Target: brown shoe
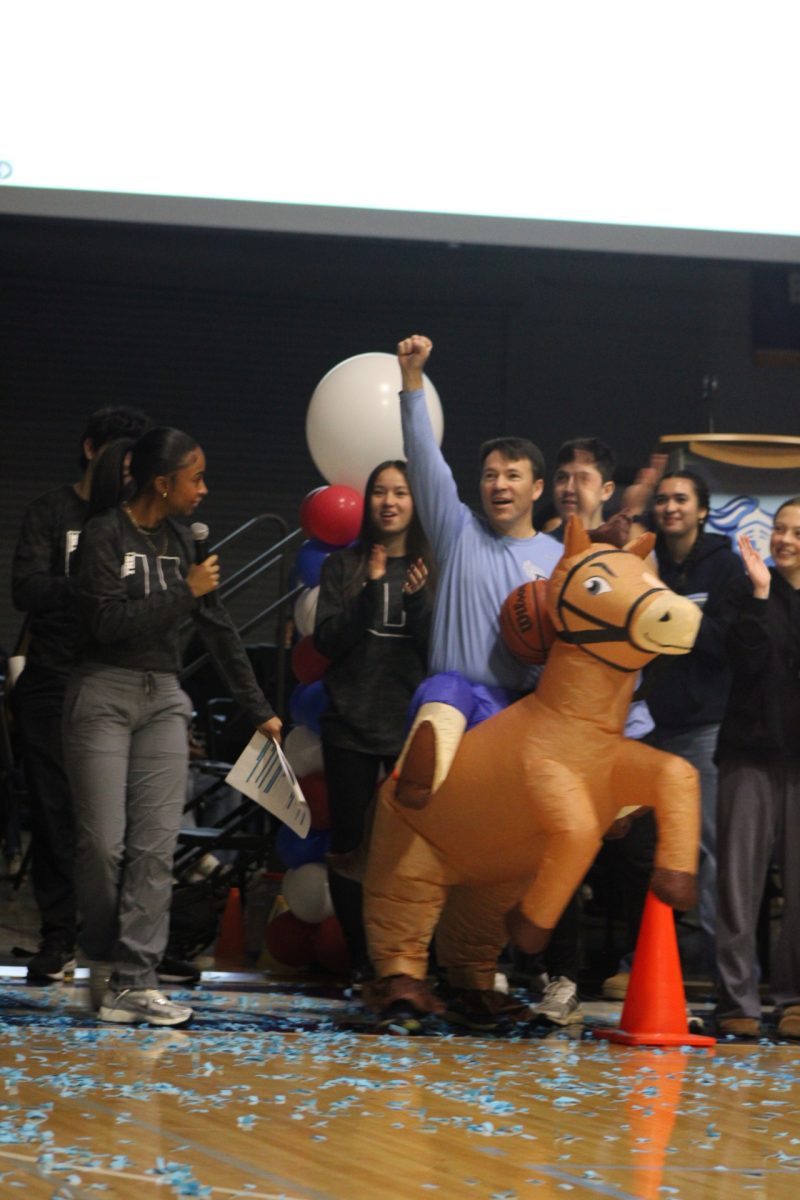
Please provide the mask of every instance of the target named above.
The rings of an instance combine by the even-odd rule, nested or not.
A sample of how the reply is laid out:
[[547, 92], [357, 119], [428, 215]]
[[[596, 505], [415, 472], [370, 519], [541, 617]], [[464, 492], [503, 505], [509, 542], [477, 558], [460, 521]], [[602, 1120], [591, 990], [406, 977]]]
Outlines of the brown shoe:
[[745, 1038], [757, 1038], [761, 1032], [759, 1020], [755, 1018], [741, 1017], [728, 1017], [716, 1019], [717, 1029], [719, 1033]]
[[417, 1033], [422, 1031], [423, 1018], [429, 1014], [441, 1014], [445, 1005], [432, 991], [425, 980], [416, 979], [406, 975], [395, 975], [365, 982], [362, 988], [362, 997], [367, 1005], [377, 1013], [377, 1027], [389, 1032]]
[[777, 1033], [779, 1037], [791, 1039], [800, 1039], [800, 1006], [794, 1005], [784, 1009], [777, 1026]]
[[475, 989], [453, 988], [448, 994], [446, 1006], [445, 1017], [449, 1022], [463, 1026], [476, 1031], [491, 1031], [514, 1023], [531, 1020], [531, 1005], [516, 1000], [504, 993], [489, 989]]
[[430, 801], [436, 763], [436, 742], [434, 728], [430, 721], [425, 720], [417, 727], [407, 751], [398, 775], [395, 796], [397, 803], [409, 808], [420, 810], [425, 808]]

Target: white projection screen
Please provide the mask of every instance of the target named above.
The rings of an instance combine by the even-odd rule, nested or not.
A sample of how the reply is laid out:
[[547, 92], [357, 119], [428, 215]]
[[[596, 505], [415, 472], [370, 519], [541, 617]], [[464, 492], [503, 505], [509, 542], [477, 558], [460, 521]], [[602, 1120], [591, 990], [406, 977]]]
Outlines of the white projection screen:
[[572, 3], [497, 0], [489, 6], [434, 0], [417, 7], [361, 0], [187, 2], [183, 0], [83, 0], [31, 3], [9, 0], [0, 18], [4, 62], [0, 78], [0, 211], [10, 214], [593, 250], [800, 262], [796, 73], [800, 10], [792, 4], [763, 0], [757, 7], [715, 0], [576, 0]]

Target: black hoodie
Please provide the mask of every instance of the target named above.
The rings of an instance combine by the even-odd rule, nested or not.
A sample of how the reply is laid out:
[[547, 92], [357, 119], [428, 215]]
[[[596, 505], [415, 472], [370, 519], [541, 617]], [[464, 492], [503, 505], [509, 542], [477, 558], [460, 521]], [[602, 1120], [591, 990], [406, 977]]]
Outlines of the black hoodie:
[[73, 664], [78, 633], [78, 619], [74, 570], [74, 554], [88, 510], [88, 503], [80, 498], [72, 486], [63, 486], [41, 496], [29, 506], [25, 514], [14, 556], [12, 570], [12, 597], [16, 608], [27, 613], [29, 621], [30, 645], [27, 651], [27, 665], [60, 676], [65, 683]]
[[770, 595], [766, 600], [755, 599], [748, 579], [734, 589], [728, 599], [732, 619], [727, 640], [727, 646], [733, 670], [733, 683], [718, 742], [718, 759], [745, 758], [766, 761], [800, 761], [800, 594], [772, 567]]
[[724, 713], [731, 682], [731, 672], [726, 649], [726, 632], [732, 614], [725, 603], [726, 595], [737, 580], [745, 578], [744, 569], [727, 536], [701, 532], [685, 563], [677, 564], [670, 558], [662, 537], [657, 541], [656, 552], [661, 580], [676, 593], [694, 600], [702, 609], [703, 617], [693, 649], [688, 655], [660, 657], [647, 670], [642, 691], [657, 727], [667, 730], [680, 730], [721, 722]]

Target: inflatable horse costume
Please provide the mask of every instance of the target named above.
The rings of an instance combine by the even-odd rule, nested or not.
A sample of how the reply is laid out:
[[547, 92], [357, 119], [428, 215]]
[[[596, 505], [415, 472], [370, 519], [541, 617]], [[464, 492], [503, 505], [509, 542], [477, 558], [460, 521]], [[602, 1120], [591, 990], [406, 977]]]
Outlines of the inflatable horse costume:
[[622, 736], [639, 669], [659, 654], [684, 654], [691, 649], [702, 617], [698, 606], [664, 587], [646, 560], [654, 539], [649, 533], [623, 549], [592, 542], [574, 517], [566, 530], [564, 554], [549, 581], [527, 584], [508, 599], [513, 611], [537, 609], [536, 588], [543, 590], [553, 643], [537, 690], [464, 734], [448, 774], [424, 808], [416, 811], [397, 802], [395, 778], [386, 780], [379, 795], [364, 883], [364, 911], [371, 957], [377, 977], [369, 1002], [385, 1015], [400, 1006], [418, 1013], [441, 1011], [441, 1002], [427, 989], [428, 951], [435, 930], [437, 957], [453, 989], [489, 991], [493, 986], [498, 955], [509, 938], [528, 954], [540, 951], [593, 861], [604, 836], [621, 812], [652, 806], [659, 833], [651, 888], [668, 904], [684, 910], [694, 903], [700, 827], [699, 790], [696, 771], [684, 760]]

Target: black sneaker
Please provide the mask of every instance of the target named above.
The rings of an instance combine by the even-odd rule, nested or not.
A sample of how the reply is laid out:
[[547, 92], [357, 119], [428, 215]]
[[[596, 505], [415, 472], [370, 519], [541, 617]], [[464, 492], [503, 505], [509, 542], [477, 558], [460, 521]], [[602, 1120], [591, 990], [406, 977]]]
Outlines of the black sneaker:
[[161, 983], [181, 984], [185, 986], [194, 986], [200, 982], [202, 973], [200, 969], [193, 963], [165, 956], [157, 966], [156, 973], [158, 978]]
[[27, 971], [27, 985], [43, 986], [62, 981], [73, 976], [77, 964], [73, 947], [67, 947], [62, 944], [43, 942], [39, 949], [28, 962]]
[[491, 1031], [530, 1019], [530, 1005], [516, 1000], [504, 993], [490, 989], [463, 989], [453, 988], [448, 990], [446, 1001], [445, 1019], [451, 1022], [476, 1031]]

